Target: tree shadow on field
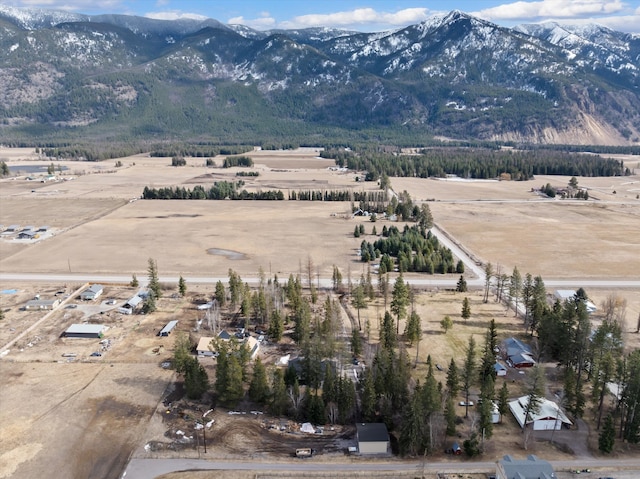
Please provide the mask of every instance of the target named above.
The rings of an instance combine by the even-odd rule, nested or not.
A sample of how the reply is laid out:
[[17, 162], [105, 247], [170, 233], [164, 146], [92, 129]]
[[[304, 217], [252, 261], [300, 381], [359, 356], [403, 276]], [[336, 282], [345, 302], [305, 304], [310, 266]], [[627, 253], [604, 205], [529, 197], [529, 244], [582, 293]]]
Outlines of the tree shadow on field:
[[429, 330], [425, 330], [423, 331], [425, 335], [442, 335], [446, 333], [442, 330], [438, 330], [430, 329]]

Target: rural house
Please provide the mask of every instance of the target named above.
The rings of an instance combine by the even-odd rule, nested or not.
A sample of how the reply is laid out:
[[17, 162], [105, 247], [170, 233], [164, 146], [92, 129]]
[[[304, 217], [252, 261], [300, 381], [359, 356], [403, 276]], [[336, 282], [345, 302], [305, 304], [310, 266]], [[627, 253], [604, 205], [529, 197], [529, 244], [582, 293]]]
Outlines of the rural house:
[[504, 345], [503, 349], [505, 358], [507, 362], [511, 367], [518, 368], [533, 367], [536, 363], [532, 355], [530, 347], [519, 340], [515, 338], [509, 338], [504, 341], [503, 345]]
[[[526, 425], [532, 425], [533, 430], [560, 430], [564, 424], [567, 428], [573, 424], [556, 403], [546, 399], [541, 399], [541, 403], [537, 412], [530, 412], [526, 421]], [[513, 401], [509, 402], [509, 407], [521, 428], [525, 428], [525, 414], [528, 403], [528, 396], [523, 396]]]
[[539, 459], [534, 455], [529, 455], [525, 460], [517, 460], [509, 455], [505, 455], [503, 459], [498, 462], [496, 468], [496, 479], [555, 479], [556, 477], [553, 469], [550, 463], [544, 460]]
[[82, 300], [94, 300], [98, 298], [102, 294], [104, 289], [102, 285], [98, 284], [93, 284], [88, 288], [83, 291], [80, 296]]
[[39, 299], [35, 299], [27, 302], [24, 308], [26, 311], [43, 310], [52, 310], [56, 308], [56, 307], [60, 305], [60, 299], [43, 300]]
[[197, 357], [214, 357], [218, 354], [209, 348], [210, 343], [216, 338], [210, 337], [201, 337], [196, 347]]
[[390, 440], [386, 425], [383, 423], [358, 423], [356, 426], [357, 432], [356, 432], [358, 447], [359, 454], [387, 454], [390, 446]]

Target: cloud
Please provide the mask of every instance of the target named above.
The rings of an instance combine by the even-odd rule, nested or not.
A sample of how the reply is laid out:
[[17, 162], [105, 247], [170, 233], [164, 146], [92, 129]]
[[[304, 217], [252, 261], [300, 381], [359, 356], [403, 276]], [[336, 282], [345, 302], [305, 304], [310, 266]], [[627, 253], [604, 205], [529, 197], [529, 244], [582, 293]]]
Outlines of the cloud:
[[593, 16], [609, 15], [625, 10], [625, 5], [622, 1], [616, 0], [609, 1], [605, 0], [543, 0], [531, 2], [520, 1], [481, 10], [472, 14], [492, 21], [509, 20], [522, 20], [533, 21], [537, 19], [553, 17], [558, 18], [583, 18]]
[[169, 11], [153, 12], [145, 13], [144, 17], [153, 19], [158, 20], [171, 20], [186, 19], [201, 20], [205, 20], [208, 18], [205, 16], [186, 12], [182, 12], [178, 10], [167, 10]]
[[270, 29], [276, 27], [276, 20], [267, 12], [262, 12], [260, 17], [255, 19], [246, 19], [242, 16], [235, 17], [231, 18], [226, 22], [229, 24], [238, 24], [245, 25], [254, 29], [259, 30], [263, 30]]
[[429, 18], [429, 11], [425, 8], [410, 8], [397, 11], [393, 13], [377, 11], [371, 8], [360, 8], [355, 10], [338, 12], [326, 14], [311, 14], [294, 17], [293, 19], [283, 22], [279, 25], [283, 28], [301, 28], [321, 26], [342, 27], [340, 28], [368, 25], [379, 25], [402, 26], [420, 22]]

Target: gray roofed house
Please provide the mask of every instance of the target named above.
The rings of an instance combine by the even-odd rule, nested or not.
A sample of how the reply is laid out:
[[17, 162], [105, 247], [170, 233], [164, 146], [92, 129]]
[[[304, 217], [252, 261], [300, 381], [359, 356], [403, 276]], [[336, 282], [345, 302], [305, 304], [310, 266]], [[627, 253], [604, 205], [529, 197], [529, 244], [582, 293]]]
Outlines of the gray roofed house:
[[386, 425], [383, 423], [358, 423], [356, 426], [357, 433], [358, 451], [362, 454], [387, 454], [390, 446], [390, 440]]
[[51, 299], [47, 300], [43, 299], [34, 299], [27, 302], [25, 306], [25, 310], [29, 311], [38, 310], [52, 310], [56, 308], [60, 303], [60, 299]]
[[83, 291], [80, 295], [82, 300], [93, 300], [99, 297], [102, 293], [104, 289], [103, 285], [97, 284], [93, 284], [88, 288]]
[[538, 458], [534, 455], [529, 455], [525, 460], [517, 460], [509, 455], [505, 455], [503, 459], [498, 461], [496, 469], [496, 479], [555, 479], [556, 476], [552, 466], [549, 462]]

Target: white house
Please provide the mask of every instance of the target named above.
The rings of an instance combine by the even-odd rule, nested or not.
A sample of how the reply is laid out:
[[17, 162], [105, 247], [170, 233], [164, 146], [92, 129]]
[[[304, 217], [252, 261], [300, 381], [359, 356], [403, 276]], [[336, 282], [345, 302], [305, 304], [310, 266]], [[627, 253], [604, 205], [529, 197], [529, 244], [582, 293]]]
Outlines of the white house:
[[210, 342], [216, 338], [210, 337], [201, 337], [196, 348], [197, 353], [198, 357], [214, 357], [217, 355], [214, 351], [209, 348]]
[[[546, 399], [542, 399], [537, 413], [530, 412], [526, 421], [526, 425], [532, 425], [533, 430], [560, 430], [563, 425], [571, 426], [572, 423], [556, 403]], [[509, 402], [509, 407], [521, 428], [525, 428], [525, 415], [528, 403], [528, 396], [523, 396], [513, 401]]]
[[83, 291], [80, 296], [82, 300], [94, 300], [98, 298], [102, 294], [104, 289], [102, 285], [98, 284], [93, 284], [88, 288]]
[[60, 299], [43, 300], [39, 299], [34, 299], [28, 301], [25, 306], [24, 309], [28, 311], [41, 310], [52, 310], [56, 308], [56, 307], [60, 305]]

